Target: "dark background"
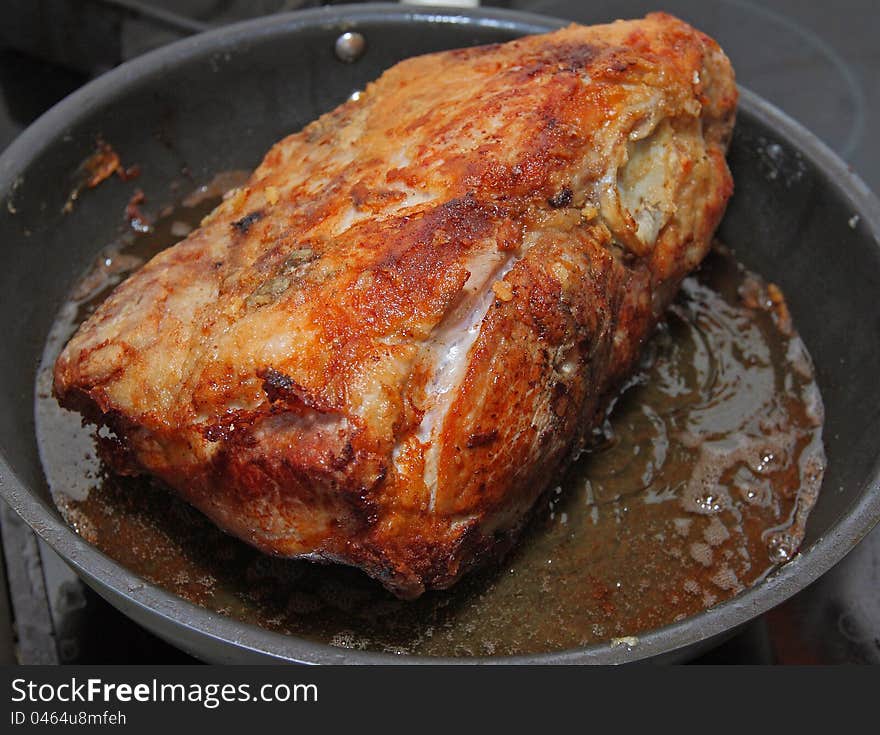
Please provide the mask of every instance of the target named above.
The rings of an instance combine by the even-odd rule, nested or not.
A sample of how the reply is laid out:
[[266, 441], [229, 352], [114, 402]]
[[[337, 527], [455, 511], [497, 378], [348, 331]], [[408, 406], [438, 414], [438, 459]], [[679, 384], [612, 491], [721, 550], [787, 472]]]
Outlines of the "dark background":
[[[727, 0], [513, 0], [482, 3], [593, 23], [665, 9], [689, 21], [718, 40], [733, 61], [740, 83], [775, 103], [826, 142], [876, 191], [880, 189], [880, 147], [872, 133], [880, 124], [880, 46], [876, 40], [880, 7], [876, 0], [842, 0], [822, 2]], [[0, 149], [53, 104], [95, 76], [147, 50], [210, 27], [258, 15], [329, 3], [282, 0], [0, 0]], [[191, 659], [132, 624], [94, 594], [1, 502], [0, 523], [4, 557], [0, 566], [0, 663], [183, 663]], [[747, 626], [741, 633], [701, 659], [705, 663], [880, 663], [880, 532], [878, 528], [833, 570], [798, 596]]]

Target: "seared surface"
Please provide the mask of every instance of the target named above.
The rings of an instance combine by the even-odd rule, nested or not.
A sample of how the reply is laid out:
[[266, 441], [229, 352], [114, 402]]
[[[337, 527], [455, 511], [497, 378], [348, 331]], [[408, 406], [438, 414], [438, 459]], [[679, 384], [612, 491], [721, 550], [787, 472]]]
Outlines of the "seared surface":
[[62, 403], [113, 429], [117, 470], [156, 474], [228, 531], [273, 554], [313, 556], [358, 565], [402, 596], [449, 585], [482, 556], [509, 543], [536, 499], [550, 487], [635, 361], [641, 344], [685, 274], [703, 258], [732, 188], [723, 153], [733, 121], [736, 93], [730, 65], [713, 41], [669, 16], [653, 15], [642, 21], [567, 30], [504, 44], [411, 58], [388, 71], [361, 95], [274, 146], [246, 185], [229, 196], [189, 238], [158, 256], [116, 290], [71, 340], [56, 364], [55, 389]]

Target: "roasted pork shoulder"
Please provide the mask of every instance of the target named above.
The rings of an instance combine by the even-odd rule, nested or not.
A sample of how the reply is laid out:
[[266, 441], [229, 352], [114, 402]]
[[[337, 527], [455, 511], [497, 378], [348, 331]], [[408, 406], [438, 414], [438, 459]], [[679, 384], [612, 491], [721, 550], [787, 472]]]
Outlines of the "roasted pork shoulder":
[[56, 362], [54, 388], [61, 403], [113, 432], [103, 445], [117, 472], [154, 474], [227, 531], [271, 554], [353, 564], [404, 598], [450, 585], [475, 564], [508, 548], [533, 507], [584, 444], [685, 275], [703, 259], [733, 186], [724, 155], [733, 124], [737, 95], [730, 63], [713, 40], [669, 15], [653, 14], [643, 20], [561, 30], [508, 43], [432, 54], [400, 62], [352, 99], [274, 146], [244, 186], [232, 191], [187, 239], [158, 255], [120, 286], [79, 329]]

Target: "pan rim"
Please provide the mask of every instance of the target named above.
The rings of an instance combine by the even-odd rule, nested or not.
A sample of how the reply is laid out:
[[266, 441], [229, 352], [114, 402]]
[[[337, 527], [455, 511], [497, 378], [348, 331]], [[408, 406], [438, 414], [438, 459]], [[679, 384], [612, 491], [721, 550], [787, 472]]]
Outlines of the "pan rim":
[[[191, 603], [139, 577], [84, 540], [64, 522], [53, 507], [33, 493], [12, 470], [4, 451], [0, 448], [0, 493], [13, 510], [99, 593], [106, 589], [145, 616], [159, 616], [169, 628], [185, 629], [188, 634], [215, 641], [224, 653], [235, 647], [262, 658], [295, 663], [430, 664], [512, 664], [625, 663], [665, 655], [731, 631], [789, 598], [837, 564], [880, 520], [880, 458], [874, 465], [862, 495], [845, 510], [836, 524], [809, 549], [748, 590], [712, 608], [675, 623], [639, 634], [637, 645], [631, 648], [606, 642], [585, 647], [526, 655], [458, 658], [405, 655], [350, 650], [275, 632], [222, 616]], [[332, 6], [265, 17], [217, 29], [165, 46], [126, 63], [91, 82], [54, 106], [18, 137], [0, 156], [0, 198], [6, 198], [20, 172], [72, 123], [137, 80], [161, 71], [171, 63], [220, 52], [242, 43], [257, 44], [263, 37], [290, 34], [301, 28], [324, 27], [342, 32], [375, 21], [413, 22], [507, 28], [518, 33], [545, 32], [566, 25], [566, 21], [533, 14], [496, 9], [426, 8], [388, 4], [370, 4], [350, 6]], [[814, 135], [776, 107], [741, 87], [740, 111], [766, 124], [827, 175], [836, 191], [852, 206], [880, 248], [880, 201], [848, 166]], [[217, 655], [218, 661], [232, 656]]]

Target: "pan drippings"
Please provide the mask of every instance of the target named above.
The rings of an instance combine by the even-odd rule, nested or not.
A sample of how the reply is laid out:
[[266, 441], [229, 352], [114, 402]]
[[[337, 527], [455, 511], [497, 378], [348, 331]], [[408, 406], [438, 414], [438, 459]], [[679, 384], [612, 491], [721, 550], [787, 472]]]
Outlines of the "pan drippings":
[[469, 576], [450, 590], [430, 593], [413, 602], [399, 601], [356, 570], [268, 557], [224, 533], [152, 479], [110, 476], [95, 458], [93, 428], [81, 426], [79, 415], [61, 410], [50, 394], [52, 365], [65, 341], [115, 284], [155, 252], [173, 243], [217, 203], [210, 191], [165, 214], [145, 233], [132, 233], [105, 251], [60, 313], [47, 344], [37, 386], [37, 430], [46, 475], [60, 511], [82, 536], [143, 578], [219, 613], [278, 631], [349, 648], [433, 655], [495, 655], [551, 651], [630, 636], [680, 619], [723, 601], [759, 580], [796, 553], [826, 465], [821, 439], [823, 408], [809, 355], [794, 329], [780, 291], [744, 269], [723, 246], [717, 246], [696, 275], [689, 277], [646, 349], [640, 368], [628, 383], [590, 447], [543, 502], [514, 551], [498, 565]]

